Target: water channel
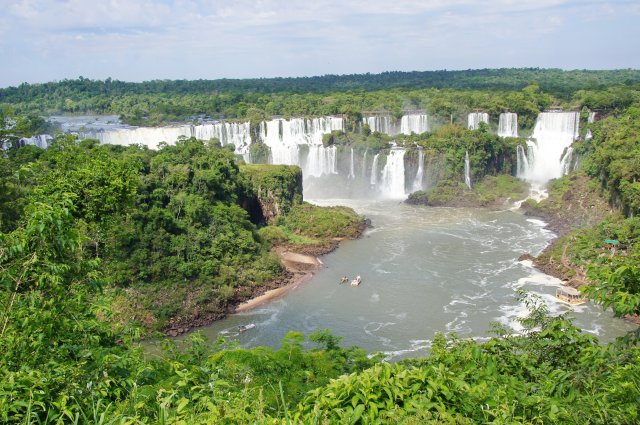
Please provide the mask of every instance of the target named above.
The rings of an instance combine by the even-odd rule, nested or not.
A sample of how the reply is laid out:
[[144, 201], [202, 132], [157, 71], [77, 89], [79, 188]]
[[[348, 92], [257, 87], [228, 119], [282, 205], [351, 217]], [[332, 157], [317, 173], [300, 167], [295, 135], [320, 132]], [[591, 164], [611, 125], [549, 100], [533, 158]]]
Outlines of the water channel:
[[[343, 337], [343, 345], [356, 345], [371, 351], [382, 351], [391, 358], [424, 355], [437, 331], [480, 340], [490, 337], [491, 323], [500, 323], [515, 331], [522, 329], [516, 319], [527, 314], [527, 308], [515, 298], [519, 288], [540, 296], [553, 314], [569, 312], [583, 330], [607, 341], [625, 333], [634, 327], [591, 303], [580, 306], [567, 306], [555, 300], [555, 289], [562, 284], [559, 280], [538, 271], [525, 261], [517, 261], [520, 255], [527, 252], [536, 255], [554, 238], [554, 234], [544, 229], [544, 223], [510, 210], [499, 211], [411, 206], [398, 201], [340, 199], [311, 201], [320, 205], [347, 205], [371, 219], [373, 227], [367, 230], [361, 239], [343, 242], [338, 250], [321, 258], [326, 267], [319, 270], [312, 279], [281, 298], [250, 311], [234, 315], [200, 330], [212, 340], [221, 335], [238, 342], [241, 346], [277, 346], [290, 329], [308, 334], [318, 329], [329, 328], [336, 335]], [[363, 283], [357, 287], [339, 283], [343, 275], [351, 277], [361, 274]], [[238, 331], [239, 326], [254, 323], [256, 327], [244, 333]]]

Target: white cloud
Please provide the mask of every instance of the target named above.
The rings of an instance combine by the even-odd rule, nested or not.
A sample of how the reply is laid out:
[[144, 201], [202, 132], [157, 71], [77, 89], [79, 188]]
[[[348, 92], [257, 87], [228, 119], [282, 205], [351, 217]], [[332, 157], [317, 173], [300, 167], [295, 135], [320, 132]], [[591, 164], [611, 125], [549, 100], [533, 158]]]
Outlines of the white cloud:
[[[0, 87], [27, 77], [17, 70], [30, 68], [40, 81], [53, 79], [50, 69], [68, 73], [64, 77], [79, 75], [128, 79], [262, 76], [378, 71], [396, 69], [430, 69], [522, 65], [564, 67], [563, 62], [547, 63], [549, 51], [560, 47], [552, 44], [542, 54], [539, 44], [550, 36], [561, 38], [581, 34], [581, 40], [606, 29], [602, 22], [616, 23], [640, 12], [637, 2], [594, 0], [501, 0], [491, 1], [453, 0], [313, 0], [15, 0], [3, 7], [0, 0], [0, 55], [7, 66], [0, 68]], [[620, 60], [632, 64], [639, 60], [637, 56]], [[599, 38], [612, 37], [616, 34], [598, 34]], [[624, 43], [638, 43], [631, 38]]]

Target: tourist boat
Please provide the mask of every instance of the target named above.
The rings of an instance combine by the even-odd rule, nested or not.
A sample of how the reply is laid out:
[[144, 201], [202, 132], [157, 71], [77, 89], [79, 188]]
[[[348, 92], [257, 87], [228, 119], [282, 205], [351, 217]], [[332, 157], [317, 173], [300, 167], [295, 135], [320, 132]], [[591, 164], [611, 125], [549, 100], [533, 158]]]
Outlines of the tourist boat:
[[556, 294], [556, 298], [560, 301], [567, 304], [572, 305], [579, 305], [583, 304], [587, 301], [578, 290], [572, 287], [562, 287], [557, 289]]
[[356, 278], [351, 281], [351, 286], [356, 286], [360, 285], [361, 281], [361, 277], [358, 275]]
[[256, 325], [252, 323], [245, 325], [239, 327], [239, 332], [242, 333], [248, 330], [252, 329], [256, 327]]

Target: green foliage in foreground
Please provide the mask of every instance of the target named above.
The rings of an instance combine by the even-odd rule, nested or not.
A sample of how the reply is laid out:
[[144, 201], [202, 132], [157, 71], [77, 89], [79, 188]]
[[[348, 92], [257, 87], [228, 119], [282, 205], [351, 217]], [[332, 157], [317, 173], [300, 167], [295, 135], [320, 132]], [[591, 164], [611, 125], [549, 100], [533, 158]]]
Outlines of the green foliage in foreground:
[[[614, 215], [596, 226], [570, 233], [557, 244], [557, 249], [549, 254], [559, 262], [562, 255], [562, 247], [567, 246], [566, 254], [572, 264], [584, 270], [588, 279], [596, 284], [592, 286], [585, 287], [584, 291], [598, 303], [607, 308], [611, 308], [616, 316], [635, 315], [640, 314], [640, 250], [640, 217], [626, 218], [619, 215]], [[622, 244], [614, 250], [604, 244], [604, 239], [617, 239]]]

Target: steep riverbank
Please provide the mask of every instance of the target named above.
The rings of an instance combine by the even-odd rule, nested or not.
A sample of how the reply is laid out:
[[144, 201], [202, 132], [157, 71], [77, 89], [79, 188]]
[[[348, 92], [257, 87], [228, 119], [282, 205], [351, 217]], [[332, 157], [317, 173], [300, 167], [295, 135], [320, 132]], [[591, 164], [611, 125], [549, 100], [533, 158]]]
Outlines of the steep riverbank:
[[487, 176], [469, 189], [464, 182], [451, 180], [444, 180], [440, 182], [433, 188], [426, 191], [413, 192], [406, 201], [409, 204], [442, 207], [482, 208], [501, 209], [504, 205], [515, 200], [522, 199], [527, 195], [529, 187], [527, 183], [513, 176], [503, 174], [494, 176]]
[[576, 231], [596, 225], [617, 212], [611, 207], [602, 193], [598, 184], [583, 174], [576, 173], [551, 182], [548, 189], [549, 197], [539, 203], [530, 199], [523, 203], [521, 207], [527, 215], [538, 217], [542, 219], [547, 223], [546, 228], [553, 231], [557, 236], [550, 245], [546, 247], [540, 255], [533, 259], [535, 266], [545, 273], [563, 280], [568, 284], [575, 287], [588, 284], [584, 264], [575, 264], [568, 253], [576, 238]]

